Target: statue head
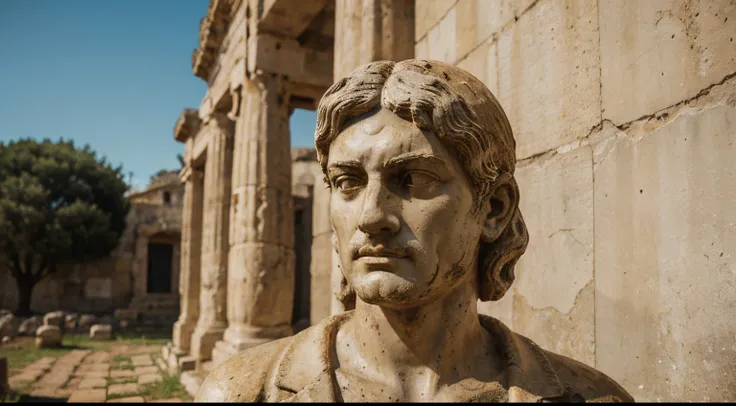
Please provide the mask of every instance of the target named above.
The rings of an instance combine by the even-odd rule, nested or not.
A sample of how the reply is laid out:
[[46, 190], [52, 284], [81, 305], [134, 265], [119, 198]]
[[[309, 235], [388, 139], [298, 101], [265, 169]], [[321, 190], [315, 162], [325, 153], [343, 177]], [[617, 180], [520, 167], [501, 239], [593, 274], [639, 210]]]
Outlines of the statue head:
[[436, 61], [406, 60], [401, 62], [379, 61], [362, 66], [330, 87], [319, 103], [315, 142], [319, 161], [331, 192], [331, 219], [342, 270], [348, 284], [364, 302], [390, 307], [406, 307], [434, 298], [459, 284], [477, 278], [477, 296], [484, 301], [501, 299], [514, 280], [514, 266], [527, 247], [528, 235], [518, 206], [519, 192], [513, 175], [515, 167], [515, 142], [508, 119], [496, 98], [480, 81], [460, 68]]

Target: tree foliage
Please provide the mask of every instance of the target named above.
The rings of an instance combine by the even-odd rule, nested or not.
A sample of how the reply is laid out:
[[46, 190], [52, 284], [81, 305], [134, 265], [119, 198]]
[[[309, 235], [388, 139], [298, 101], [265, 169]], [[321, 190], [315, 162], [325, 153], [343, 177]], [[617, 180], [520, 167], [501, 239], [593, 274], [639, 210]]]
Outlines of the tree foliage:
[[6, 144], [0, 142], [0, 256], [5, 258], [4, 264], [19, 285], [19, 313], [29, 313], [32, 288], [39, 280], [56, 271], [58, 264], [65, 261], [88, 262], [108, 255], [116, 246], [125, 226], [125, 219], [130, 206], [124, 194], [128, 190], [120, 167], [114, 168], [103, 158], [99, 160], [89, 147], [75, 148], [73, 142], [61, 140], [57, 142], [24, 139]]

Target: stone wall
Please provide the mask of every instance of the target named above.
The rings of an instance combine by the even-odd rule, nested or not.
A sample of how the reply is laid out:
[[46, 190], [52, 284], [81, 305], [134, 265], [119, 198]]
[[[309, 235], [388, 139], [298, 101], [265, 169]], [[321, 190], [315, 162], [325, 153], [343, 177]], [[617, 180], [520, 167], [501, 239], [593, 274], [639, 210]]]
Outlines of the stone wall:
[[[30, 309], [38, 314], [59, 310], [84, 313], [107, 314], [112, 313], [115, 309], [127, 307], [134, 294], [136, 284], [146, 286], [146, 256], [136, 255], [137, 242], [143, 228], [155, 228], [165, 223], [167, 229], [179, 230], [181, 219], [181, 205], [183, 189], [177, 179], [172, 182], [171, 176], [166, 175], [153, 179], [149, 189], [129, 196], [131, 207], [126, 219], [126, 225], [117, 247], [109, 256], [93, 262], [84, 264], [66, 263], [60, 264], [57, 272], [44, 278], [34, 287]], [[0, 308], [17, 309], [18, 295], [16, 282], [4, 267], [0, 268]], [[178, 276], [178, 256], [174, 257], [173, 278]], [[163, 193], [168, 192], [171, 199], [169, 206], [163, 204]], [[177, 291], [178, 279], [172, 282], [173, 293]]]
[[492, 90], [506, 110], [517, 140], [517, 178], [521, 191], [521, 209], [529, 228], [530, 243], [516, 270], [516, 283], [501, 301], [481, 304], [481, 310], [498, 318], [546, 348], [573, 357], [599, 369], [618, 381], [639, 401], [723, 401], [736, 399], [736, 347], [732, 341], [736, 330], [736, 255], [736, 43], [736, 5], [733, 1], [661, 0], [631, 2], [623, 0], [441, 0], [416, 2], [415, 57], [453, 62], [474, 74]]

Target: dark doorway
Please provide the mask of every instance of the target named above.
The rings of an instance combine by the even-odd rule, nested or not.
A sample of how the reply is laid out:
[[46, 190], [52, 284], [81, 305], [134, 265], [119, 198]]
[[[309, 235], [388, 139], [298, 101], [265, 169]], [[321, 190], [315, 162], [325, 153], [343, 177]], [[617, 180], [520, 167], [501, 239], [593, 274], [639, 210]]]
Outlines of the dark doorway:
[[295, 198], [294, 226], [295, 238], [295, 252], [296, 268], [294, 296], [294, 302], [292, 312], [292, 325], [296, 333], [310, 325], [310, 294], [311, 276], [310, 272], [312, 231], [311, 222], [311, 199], [303, 198]]
[[172, 266], [173, 252], [173, 244], [152, 243], [148, 243], [148, 260], [147, 293], [171, 293]]

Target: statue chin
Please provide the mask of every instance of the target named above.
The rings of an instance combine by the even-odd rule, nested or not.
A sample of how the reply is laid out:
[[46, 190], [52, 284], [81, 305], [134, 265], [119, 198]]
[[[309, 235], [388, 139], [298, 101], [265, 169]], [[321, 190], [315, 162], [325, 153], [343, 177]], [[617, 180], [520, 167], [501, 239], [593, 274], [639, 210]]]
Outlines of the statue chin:
[[383, 307], [394, 308], [409, 308], [417, 305], [423, 295], [422, 292], [417, 292], [417, 287], [415, 283], [390, 273], [384, 272], [373, 272], [370, 274], [362, 276], [353, 280], [353, 287], [357, 297], [366, 303]]

